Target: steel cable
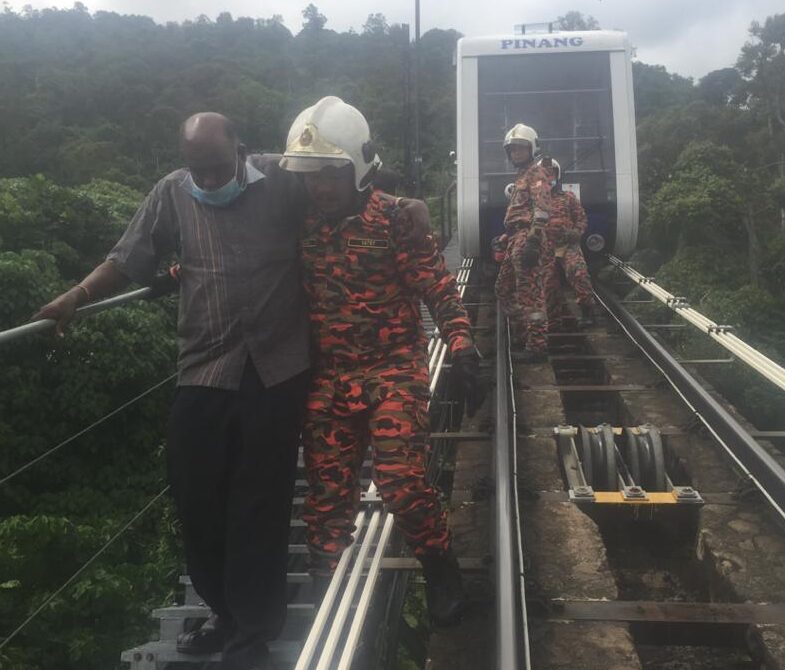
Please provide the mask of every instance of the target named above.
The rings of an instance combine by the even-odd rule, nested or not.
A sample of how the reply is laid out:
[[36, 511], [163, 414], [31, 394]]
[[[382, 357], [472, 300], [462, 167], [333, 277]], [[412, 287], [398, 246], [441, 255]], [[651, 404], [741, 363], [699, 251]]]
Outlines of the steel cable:
[[81, 575], [118, 539], [161, 498], [168, 492], [170, 487], [168, 485], [150, 500], [86, 562], [54, 592], [30, 615], [16, 629], [0, 642], [0, 651], [4, 648], [60, 594], [66, 589]]
[[83, 435], [107, 420], [143, 398], [175, 378], [178, 374], [174, 373], [102, 417], [90, 425], [23, 465], [13, 472], [0, 479], [0, 487], [34, 465], [48, 457], [79, 437]]

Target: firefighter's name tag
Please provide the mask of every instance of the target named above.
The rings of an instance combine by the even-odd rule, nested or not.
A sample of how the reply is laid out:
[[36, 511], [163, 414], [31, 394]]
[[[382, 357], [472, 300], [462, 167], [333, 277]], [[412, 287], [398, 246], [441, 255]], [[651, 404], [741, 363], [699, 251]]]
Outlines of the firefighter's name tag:
[[384, 239], [362, 238], [349, 238], [347, 241], [347, 246], [352, 248], [389, 249], [389, 241]]

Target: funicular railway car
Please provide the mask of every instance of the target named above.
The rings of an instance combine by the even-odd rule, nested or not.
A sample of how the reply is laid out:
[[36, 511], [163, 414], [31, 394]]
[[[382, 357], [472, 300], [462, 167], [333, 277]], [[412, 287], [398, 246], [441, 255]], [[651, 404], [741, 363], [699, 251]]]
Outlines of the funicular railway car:
[[457, 49], [458, 194], [458, 225], [462, 255], [487, 258], [492, 237], [501, 233], [507, 203], [504, 188], [515, 179], [515, 171], [501, 146], [506, 131], [519, 122], [537, 129], [542, 154], [555, 158], [561, 163], [564, 186], [577, 194], [588, 215], [588, 230], [583, 240], [585, 251], [595, 255], [609, 253], [624, 257], [635, 249], [638, 227], [638, 189], [634, 107], [631, 62], [632, 49], [625, 33], [614, 31], [560, 32], [530, 32], [524, 27], [522, 34], [460, 39]]

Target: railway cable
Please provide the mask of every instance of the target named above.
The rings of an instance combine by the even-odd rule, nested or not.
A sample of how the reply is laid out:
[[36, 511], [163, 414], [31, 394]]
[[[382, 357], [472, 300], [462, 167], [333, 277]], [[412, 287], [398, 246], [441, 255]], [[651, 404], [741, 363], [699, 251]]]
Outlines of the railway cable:
[[170, 490], [168, 485], [153, 497], [140, 509], [108, 540], [58, 588], [51, 594], [13, 631], [0, 641], [0, 651], [13, 641], [39, 614], [47, 608], [50, 603], [68, 588], [72, 584], [102, 555], [160, 500]]
[[173, 373], [144, 391], [103, 416], [97, 420], [26, 463], [7, 475], [0, 479], [0, 486], [4, 485], [32, 467], [55, 453], [72, 442], [152, 393], [177, 377], [177, 373]]
[[495, 531], [494, 535], [496, 599], [496, 670], [519, 669], [522, 650], [525, 669], [530, 667], [529, 643], [523, 565], [521, 561], [522, 547], [520, 540], [521, 521], [518, 517], [517, 497], [510, 462], [515, 452], [515, 415], [513, 403], [513, 372], [510, 346], [509, 327], [499, 304], [496, 306], [496, 424], [494, 458], [495, 498]]

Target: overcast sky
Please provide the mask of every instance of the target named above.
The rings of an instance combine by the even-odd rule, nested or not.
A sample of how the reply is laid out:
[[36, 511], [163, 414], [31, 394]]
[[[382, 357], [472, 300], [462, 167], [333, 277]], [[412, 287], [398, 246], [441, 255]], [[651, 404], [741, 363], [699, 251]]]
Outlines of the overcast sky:
[[[572, 9], [595, 17], [602, 27], [626, 30], [637, 49], [638, 58], [647, 63], [664, 65], [669, 71], [698, 78], [713, 70], [733, 65], [745, 40], [751, 20], [763, 21], [767, 16], [785, 11], [783, 0], [553, 0], [549, 2], [527, 3], [510, 0], [421, 0], [421, 24], [423, 32], [431, 28], [453, 28], [469, 36], [512, 32], [514, 24], [550, 21]], [[91, 11], [103, 10], [147, 15], [159, 22], [183, 20], [205, 14], [212, 18], [226, 10], [236, 17], [267, 18], [275, 14], [281, 14], [288, 28], [295, 33], [300, 30], [302, 22], [301, 12], [310, 0], [168, 0], [83, 0]], [[414, 23], [414, 0], [315, 0], [315, 4], [328, 19], [327, 27], [337, 31], [360, 30], [369, 13], [383, 12], [389, 23]], [[28, 3], [37, 8], [48, 6], [70, 7], [74, 3], [32, 0]], [[13, 0], [9, 4], [16, 9], [29, 2]]]

